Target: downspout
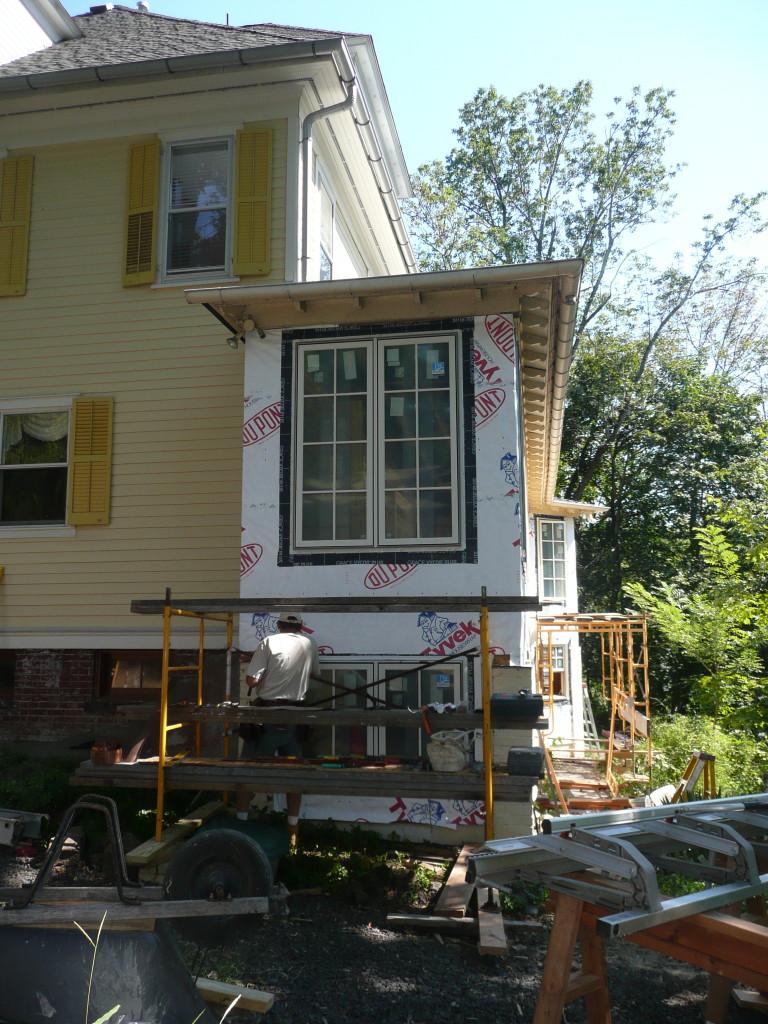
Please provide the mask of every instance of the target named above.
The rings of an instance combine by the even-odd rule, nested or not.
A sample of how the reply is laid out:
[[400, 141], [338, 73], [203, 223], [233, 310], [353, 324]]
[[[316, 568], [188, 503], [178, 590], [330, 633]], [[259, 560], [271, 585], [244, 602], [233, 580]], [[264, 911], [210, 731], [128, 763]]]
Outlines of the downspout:
[[308, 219], [309, 211], [309, 192], [311, 180], [312, 148], [312, 130], [315, 121], [321, 118], [326, 118], [350, 109], [355, 101], [356, 79], [346, 80], [340, 76], [340, 81], [347, 92], [345, 99], [336, 104], [310, 112], [303, 120], [301, 128], [302, 172], [302, 232], [301, 255], [301, 282], [307, 282], [309, 253], [308, 255], [309, 233]]

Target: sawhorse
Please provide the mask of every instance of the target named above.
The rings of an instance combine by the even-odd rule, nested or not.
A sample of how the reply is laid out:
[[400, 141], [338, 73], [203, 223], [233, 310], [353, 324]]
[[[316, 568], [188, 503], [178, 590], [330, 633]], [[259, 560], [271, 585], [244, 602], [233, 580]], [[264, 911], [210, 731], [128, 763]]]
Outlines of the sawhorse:
[[[711, 974], [705, 1019], [713, 1024], [726, 1024], [730, 992], [735, 981], [764, 991], [768, 990], [768, 925], [734, 915], [741, 912], [741, 906], [731, 906], [727, 912], [708, 912], [665, 923], [625, 936], [627, 940], [695, 966]], [[555, 915], [533, 1024], [560, 1024], [564, 1006], [577, 998], [585, 998], [587, 1024], [611, 1024], [610, 997], [604, 943], [596, 930], [597, 919], [607, 913], [604, 909], [563, 894], [557, 894]], [[581, 947], [582, 969], [573, 976], [571, 972], [577, 939]], [[748, 903], [748, 908], [763, 917], [762, 897]]]

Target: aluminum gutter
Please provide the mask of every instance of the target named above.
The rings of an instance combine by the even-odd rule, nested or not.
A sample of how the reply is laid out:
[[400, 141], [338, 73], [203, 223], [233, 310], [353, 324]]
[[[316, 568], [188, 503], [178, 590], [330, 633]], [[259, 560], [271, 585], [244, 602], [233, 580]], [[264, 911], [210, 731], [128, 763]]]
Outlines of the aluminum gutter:
[[[567, 312], [565, 321], [561, 316], [563, 330], [557, 344], [563, 345], [572, 337], [575, 320], [575, 303], [583, 264], [580, 259], [538, 263], [378, 277], [345, 279], [335, 281], [193, 288], [184, 290], [186, 301], [191, 304], [238, 306], [256, 304], [263, 308], [275, 302], [304, 303], [326, 300], [400, 296], [411, 296], [415, 299], [421, 294], [472, 289], [479, 291], [489, 287], [548, 278], [566, 278], [566, 304], [573, 305], [573, 312]], [[274, 327], [290, 327], [305, 322], [297, 318], [295, 323], [265, 324]]]
[[[104, 65], [0, 78], [0, 96], [106, 83], [114, 84], [165, 75], [202, 73], [221, 69], [258, 66], [265, 67], [319, 60], [332, 61], [345, 97], [349, 96], [350, 87], [356, 80], [357, 72], [344, 38], [340, 36], [329, 39], [288, 43], [108, 65]], [[383, 150], [371, 115], [361, 90], [353, 89], [352, 117], [405, 269], [416, 271], [416, 262], [398, 200], [410, 194], [409, 185], [403, 190], [402, 183], [408, 183], [402, 151], [396, 138], [391, 136], [393, 124], [387, 102], [380, 102], [377, 107], [386, 114], [380, 126], [384, 137], [389, 136], [389, 145]], [[339, 109], [339, 104], [329, 108], [320, 108], [309, 115], [316, 119]], [[380, 95], [378, 79], [372, 74], [371, 88], [376, 95]], [[392, 161], [393, 154], [398, 156], [391, 169], [387, 157]], [[399, 179], [400, 187], [396, 190], [393, 178]], [[369, 72], [372, 66], [369, 60], [366, 64]]]
[[83, 38], [83, 34], [80, 28], [58, 0], [21, 0], [22, 4], [42, 29], [50, 38], [53, 43], [69, 39]]

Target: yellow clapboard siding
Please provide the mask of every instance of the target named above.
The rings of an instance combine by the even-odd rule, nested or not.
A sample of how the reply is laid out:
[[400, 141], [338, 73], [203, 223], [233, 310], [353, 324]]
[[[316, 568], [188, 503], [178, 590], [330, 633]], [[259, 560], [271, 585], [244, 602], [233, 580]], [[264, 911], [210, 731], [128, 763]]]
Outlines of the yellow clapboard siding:
[[[57, 146], [35, 152], [35, 197], [46, 217], [32, 217], [26, 297], [3, 299], [3, 334], [35, 338], [35, 344], [3, 351], [3, 392], [25, 395], [107, 395], [114, 398], [111, 525], [78, 526], [75, 538], [28, 536], [0, 541], [0, 564], [6, 568], [1, 592], [3, 630], [123, 630], [127, 634], [157, 630], [159, 622], [129, 613], [132, 598], [162, 596], [167, 585], [190, 596], [237, 597], [239, 584], [243, 359], [225, 346], [226, 330], [203, 311], [186, 304], [182, 288], [122, 288], [122, 259], [126, 163], [130, 140]], [[88, 236], [83, 233], [82, 209], [88, 208]]]

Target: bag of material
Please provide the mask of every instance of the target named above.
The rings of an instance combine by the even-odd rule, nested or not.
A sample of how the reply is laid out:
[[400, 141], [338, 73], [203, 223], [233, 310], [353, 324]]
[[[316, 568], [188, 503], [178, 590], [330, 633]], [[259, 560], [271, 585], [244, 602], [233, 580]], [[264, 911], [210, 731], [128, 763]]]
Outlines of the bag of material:
[[432, 769], [441, 772], [456, 772], [464, 770], [468, 766], [469, 754], [469, 733], [459, 730], [447, 730], [433, 733], [426, 748], [426, 752]]

